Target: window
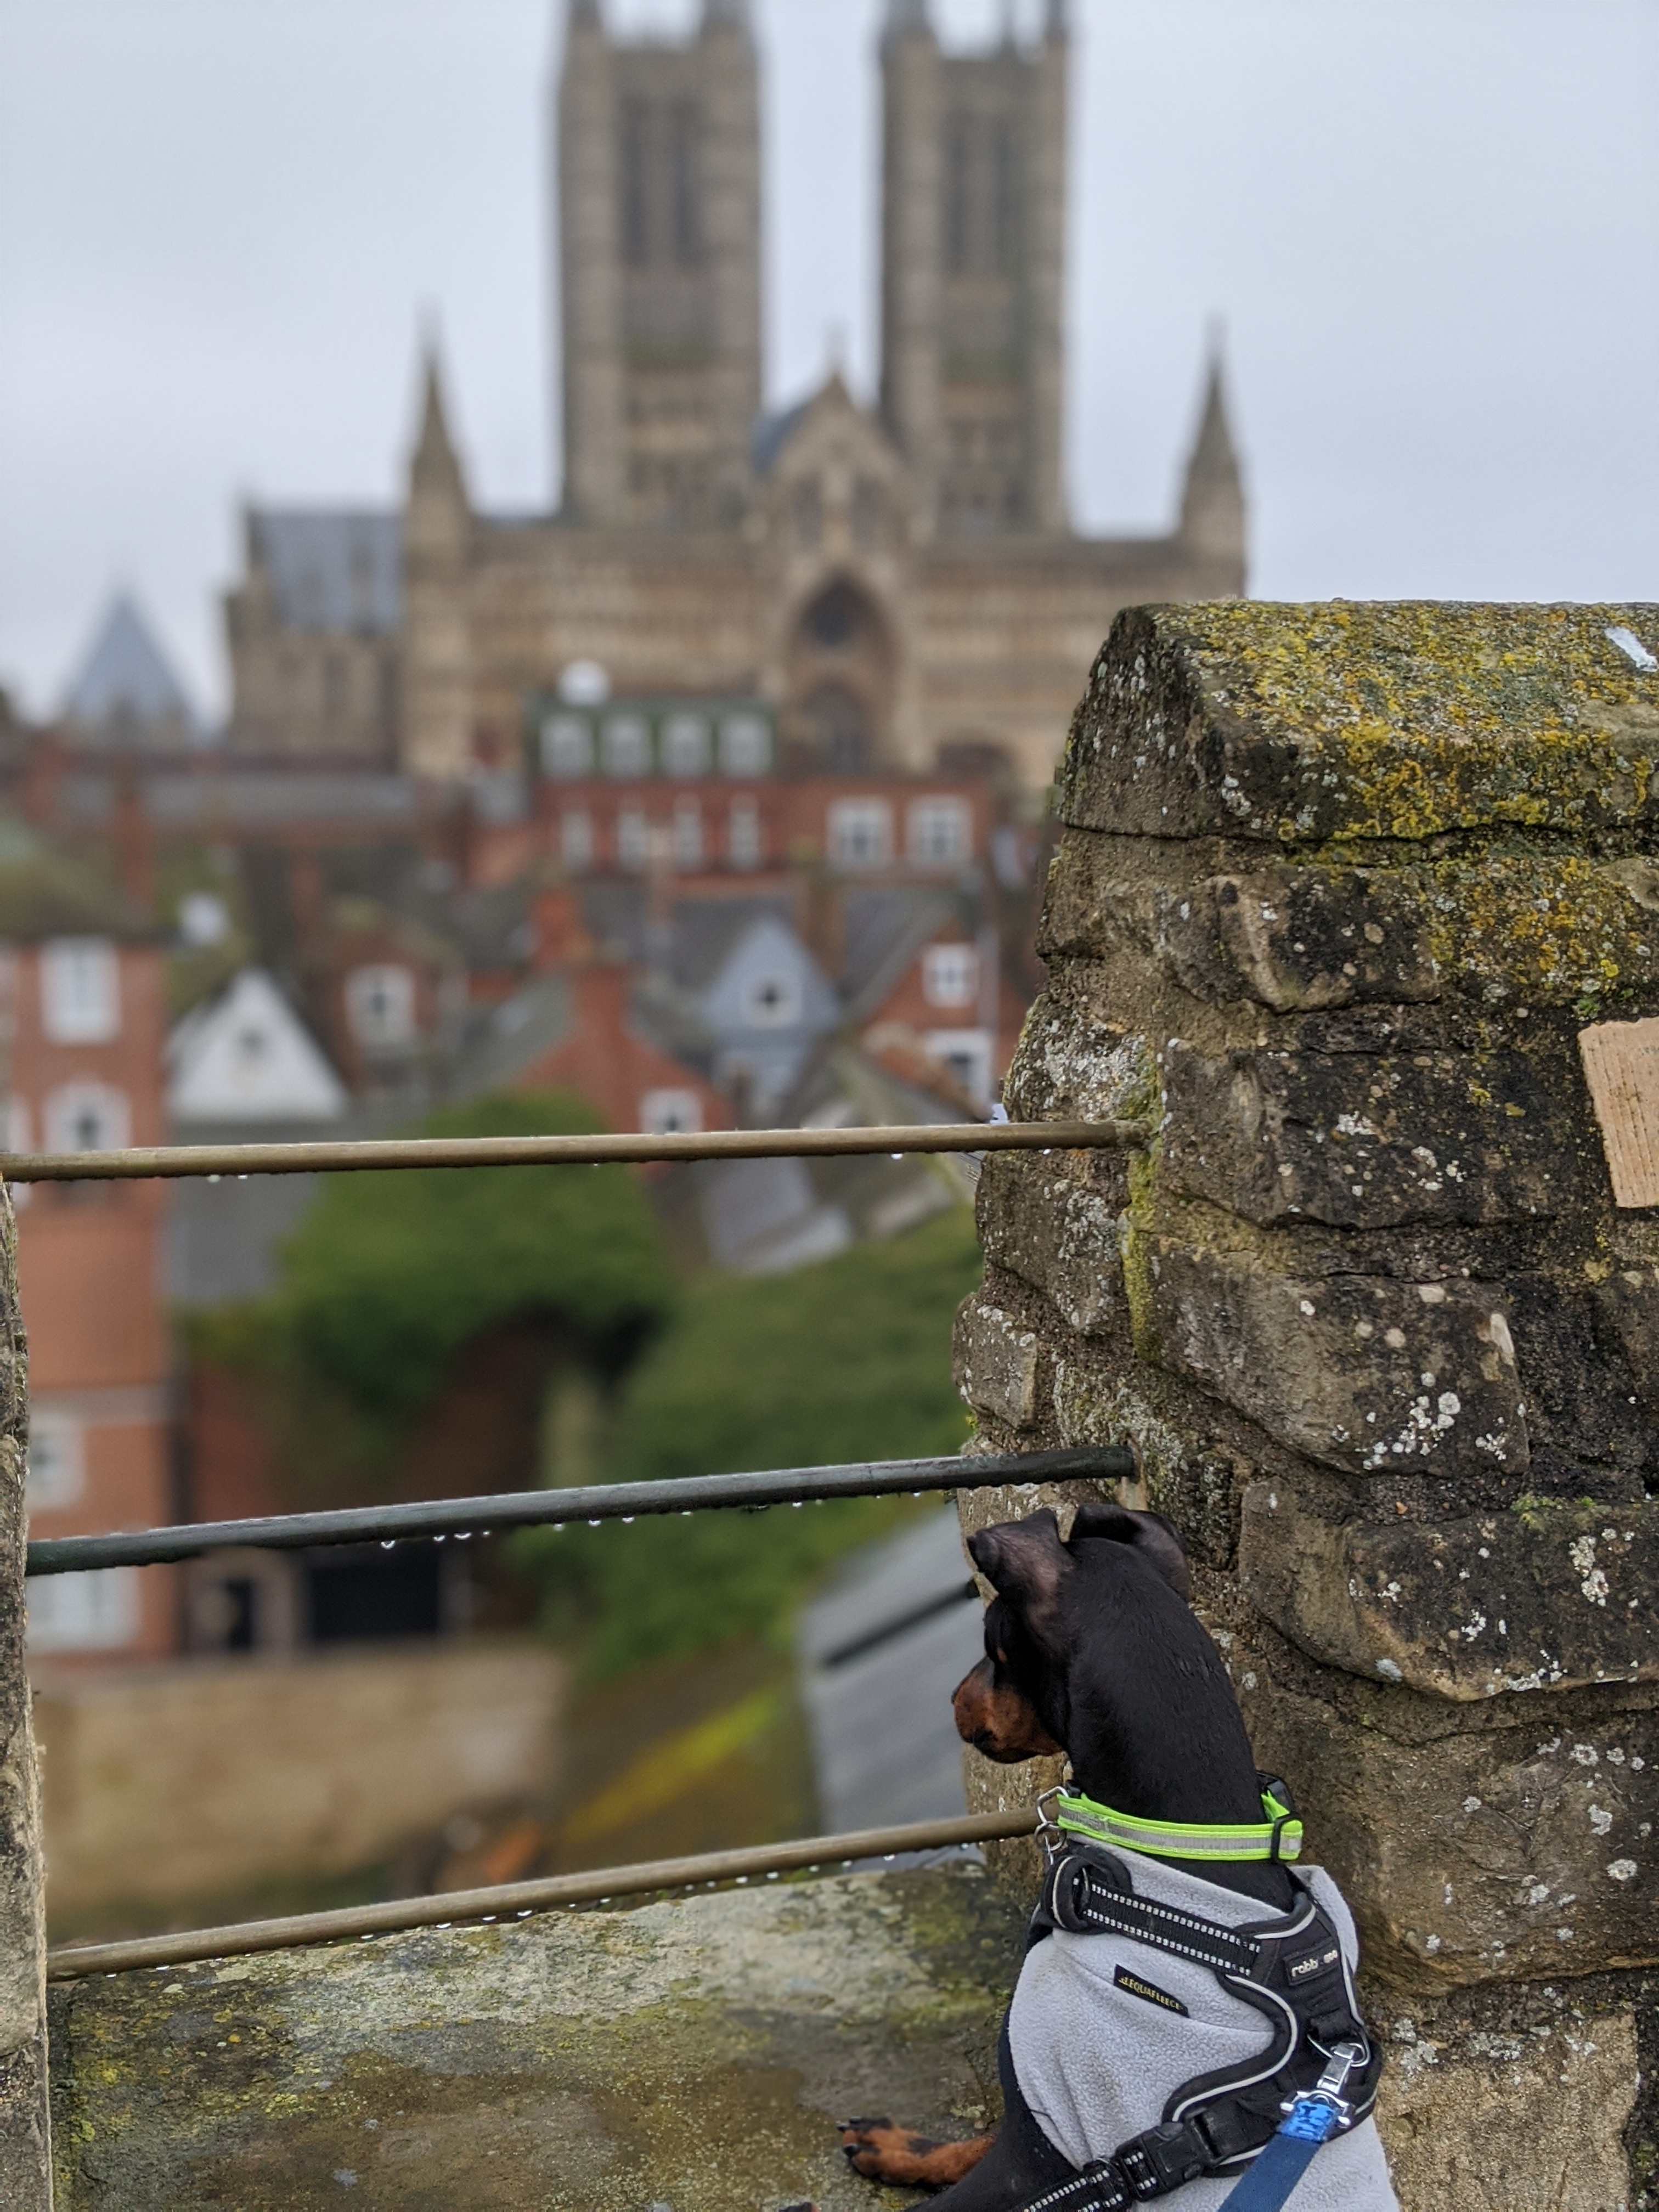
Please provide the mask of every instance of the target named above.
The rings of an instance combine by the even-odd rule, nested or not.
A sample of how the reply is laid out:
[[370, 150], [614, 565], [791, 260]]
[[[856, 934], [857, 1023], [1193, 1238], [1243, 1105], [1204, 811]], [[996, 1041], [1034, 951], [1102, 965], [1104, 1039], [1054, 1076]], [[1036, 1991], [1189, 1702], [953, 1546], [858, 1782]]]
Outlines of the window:
[[617, 864], [624, 868], [642, 869], [647, 865], [650, 856], [650, 828], [644, 809], [635, 805], [623, 805], [617, 811], [616, 842]]
[[822, 535], [823, 518], [823, 502], [818, 483], [814, 478], [799, 483], [796, 488], [793, 499], [796, 537], [802, 547], [817, 547]]
[[29, 1512], [54, 1510], [75, 1504], [83, 1493], [85, 1478], [84, 1430], [82, 1423], [66, 1415], [36, 1410], [32, 1415], [27, 1462], [26, 1504]]
[[137, 1569], [118, 1567], [37, 1578], [28, 1585], [28, 1649], [38, 1653], [125, 1648], [137, 1639], [140, 1617]]
[[675, 803], [672, 829], [672, 852], [675, 866], [684, 870], [696, 869], [702, 866], [704, 845], [702, 811], [696, 799], [682, 798]]
[[803, 714], [822, 764], [840, 774], [859, 774], [866, 767], [872, 748], [870, 724], [865, 700], [849, 686], [836, 681], [817, 684], [804, 702]]
[[971, 844], [971, 812], [968, 801], [954, 796], [922, 799], [910, 804], [908, 818], [908, 841], [910, 860], [922, 866], [960, 865], [969, 860]]
[[767, 971], [748, 979], [743, 991], [743, 1011], [747, 1025], [757, 1029], [790, 1027], [801, 1018], [801, 996], [799, 981], [793, 975]]
[[922, 956], [924, 995], [928, 1005], [938, 1007], [958, 1007], [974, 1005], [978, 990], [978, 958], [975, 946], [963, 942], [930, 945]]
[[721, 723], [720, 736], [720, 765], [727, 776], [758, 775], [766, 773], [771, 763], [770, 730], [764, 717], [752, 714], [737, 714], [726, 716]]
[[763, 857], [762, 819], [759, 808], [754, 799], [740, 798], [732, 800], [728, 817], [728, 859], [732, 868], [748, 870], [759, 866]]
[[94, 1080], [80, 1079], [62, 1086], [47, 1096], [42, 1114], [46, 1147], [54, 1152], [102, 1151], [124, 1147], [130, 1142], [131, 1118], [127, 1098], [122, 1091]]
[[651, 258], [651, 232], [648, 179], [649, 152], [649, 111], [646, 102], [635, 97], [623, 102], [621, 123], [622, 234], [624, 258], [634, 266], [646, 265]]
[[892, 841], [892, 815], [889, 803], [878, 798], [832, 801], [828, 812], [830, 855], [834, 864], [848, 868], [884, 865], [890, 858]]
[[830, 586], [809, 606], [805, 624], [811, 641], [822, 650], [838, 651], [849, 647], [864, 618], [864, 607], [858, 593], [845, 583]]
[[414, 975], [406, 968], [391, 963], [372, 963], [352, 970], [345, 979], [345, 997], [348, 1022], [355, 1039], [368, 1048], [381, 1048], [408, 1044], [416, 1036], [416, 999]]
[[572, 869], [584, 869], [592, 865], [594, 842], [592, 817], [585, 809], [566, 808], [562, 814], [560, 823], [560, 845], [562, 860]]
[[47, 1039], [65, 1044], [110, 1042], [120, 1033], [118, 957], [114, 945], [102, 938], [77, 938], [51, 940], [43, 945], [40, 956], [42, 1024]]
[[678, 777], [698, 777], [708, 774], [711, 763], [710, 725], [703, 715], [678, 713], [667, 718], [663, 726], [662, 739], [663, 766], [666, 775]]
[[702, 1128], [702, 1106], [697, 1093], [690, 1089], [666, 1088], [647, 1091], [641, 1100], [639, 1122], [641, 1132], [647, 1134], [698, 1133]]
[[620, 780], [649, 775], [652, 764], [649, 726], [643, 718], [636, 715], [620, 714], [609, 717], [605, 723], [602, 738], [605, 773]]
[[579, 715], [556, 714], [544, 721], [541, 730], [541, 754], [544, 770], [550, 777], [559, 780], [578, 780], [592, 775], [593, 765], [592, 738], [587, 720]]
[[926, 1034], [921, 1041], [929, 1054], [945, 1067], [969, 1097], [981, 1106], [988, 1103], [991, 1087], [991, 1041], [988, 1032], [978, 1029], [935, 1031]]
[[883, 497], [879, 486], [870, 479], [860, 478], [854, 487], [852, 503], [852, 525], [854, 539], [862, 547], [871, 547], [877, 543], [881, 534], [883, 514]]

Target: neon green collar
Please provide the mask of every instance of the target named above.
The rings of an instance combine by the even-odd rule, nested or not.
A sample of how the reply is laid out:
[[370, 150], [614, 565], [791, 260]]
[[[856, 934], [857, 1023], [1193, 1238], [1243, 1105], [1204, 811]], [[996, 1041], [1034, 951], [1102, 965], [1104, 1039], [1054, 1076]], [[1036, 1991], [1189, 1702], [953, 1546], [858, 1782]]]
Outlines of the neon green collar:
[[1274, 1795], [1264, 1790], [1262, 1802], [1266, 1819], [1261, 1823], [1235, 1826], [1194, 1826], [1134, 1818], [1062, 1790], [1055, 1793], [1054, 1826], [1091, 1841], [1109, 1844], [1157, 1856], [1223, 1862], [1291, 1861], [1299, 1857], [1304, 1837], [1303, 1823]]

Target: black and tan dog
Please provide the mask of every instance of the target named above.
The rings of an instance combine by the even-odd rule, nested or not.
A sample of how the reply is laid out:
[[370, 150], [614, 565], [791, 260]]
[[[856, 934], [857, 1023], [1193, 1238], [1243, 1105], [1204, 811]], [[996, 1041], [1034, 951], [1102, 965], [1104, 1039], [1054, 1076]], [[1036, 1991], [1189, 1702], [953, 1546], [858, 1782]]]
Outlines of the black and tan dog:
[[[1139, 1821], [1261, 1829], [1263, 1789], [1224, 1662], [1189, 1605], [1190, 1576], [1178, 1534], [1163, 1517], [1101, 1504], [1080, 1508], [1066, 1543], [1051, 1511], [979, 1532], [969, 1540], [974, 1562], [995, 1594], [985, 1617], [986, 1656], [954, 1692], [955, 1723], [963, 1739], [1004, 1764], [1064, 1752], [1077, 1795]], [[1171, 2092], [1195, 2077], [1249, 2060], [1272, 2041], [1273, 2023], [1224, 1988], [1210, 1966], [1089, 1933], [1069, 1933], [1050, 1922], [1028, 1951], [1000, 2041], [1005, 2119], [998, 2134], [962, 2142], [927, 2141], [883, 2118], [845, 2122], [842, 2145], [854, 2171], [876, 2181], [945, 2189], [936, 2212], [1013, 2212], [1165, 2118]], [[1344, 1956], [1334, 1970], [1351, 2009], [1356, 1945], [1351, 1917], [1328, 1876], [1262, 1859], [1225, 1863], [1127, 1852], [1103, 1862], [1111, 1879], [1126, 1875], [1136, 1900], [1236, 1929], [1297, 1929], [1316, 1902]], [[1368, 2118], [1321, 2149], [1295, 2194], [1292, 2212], [1398, 2212], [1374, 2123]], [[1176, 2212], [1212, 2212], [1231, 2192], [1237, 2171], [1190, 2179], [1174, 2195]]]

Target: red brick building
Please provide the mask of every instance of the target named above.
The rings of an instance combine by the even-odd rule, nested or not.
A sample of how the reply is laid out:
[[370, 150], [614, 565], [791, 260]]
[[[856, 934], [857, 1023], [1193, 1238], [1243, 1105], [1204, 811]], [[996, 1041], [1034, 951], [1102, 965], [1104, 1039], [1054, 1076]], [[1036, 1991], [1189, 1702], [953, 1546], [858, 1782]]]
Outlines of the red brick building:
[[[32, 1532], [45, 1536], [153, 1525], [173, 1517], [172, 1362], [164, 1289], [165, 1185], [94, 1182], [15, 1187], [21, 1308], [29, 1345], [31, 1410], [28, 1501]], [[122, 896], [40, 841], [10, 826], [0, 848], [0, 978], [8, 1018], [7, 1121], [10, 1148], [76, 1151], [166, 1141], [161, 1079], [166, 1013], [161, 951], [154, 933]], [[174, 1650], [179, 1643], [173, 1576], [164, 1571], [114, 1570], [40, 1581], [31, 1588], [31, 1651], [56, 1663], [155, 1657]]]

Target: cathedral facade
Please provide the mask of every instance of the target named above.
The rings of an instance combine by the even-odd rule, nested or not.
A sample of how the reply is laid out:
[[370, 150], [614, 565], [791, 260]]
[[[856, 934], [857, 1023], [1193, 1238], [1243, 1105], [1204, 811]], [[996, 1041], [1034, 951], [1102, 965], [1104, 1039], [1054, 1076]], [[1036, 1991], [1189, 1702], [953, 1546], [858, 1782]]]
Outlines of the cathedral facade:
[[548, 702], [586, 696], [763, 703], [783, 769], [925, 774], [942, 762], [1005, 760], [1030, 790], [1048, 782], [1091, 661], [1118, 609], [1136, 602], [1237, 595], [1244, 590], [1244, 501], [1214, 366], [1176, 526], [1165, 537], [1084, 538], [1068, 526], [1063, 466], [1068, 36], [1064, 0], [1048, 0], [1041, 37], [963, 56], [942, 51], [925, 0], [890, 0], [882, 44], [881, 381], [876, 404], [861, 405], [838, 375], [786, 413], [763, 411], [761, 100], [748, 0], [705, 0], [696, 34], [680, 45], [614, 39], [596, 0], [570, 0], [554, 117], [565, 466], [562, 505], [546, 517], [492, 517], [474, 507], [432, 362], [401, 514], [256, 509], [246, 516], [246, 572], [227, 601], [234, 691], [230, 744], [244, 754], [374, 757], [439, 783], [543, 764]]

